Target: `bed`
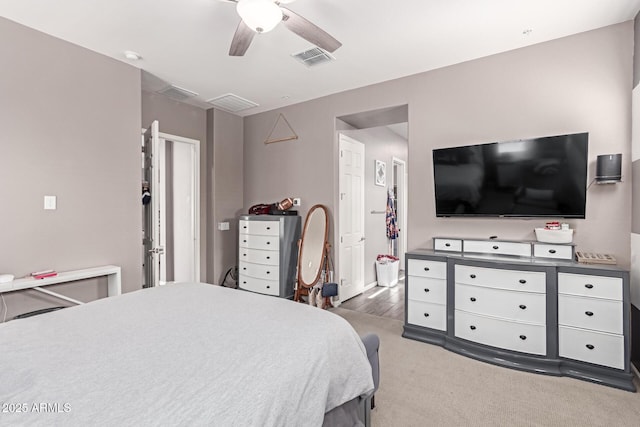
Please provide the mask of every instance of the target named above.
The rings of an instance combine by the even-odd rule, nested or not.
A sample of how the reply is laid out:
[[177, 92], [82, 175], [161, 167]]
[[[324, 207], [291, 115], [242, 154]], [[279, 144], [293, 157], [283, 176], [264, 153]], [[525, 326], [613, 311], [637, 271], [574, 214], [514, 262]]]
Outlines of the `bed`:
[[7, 425], [109, 425], [320, 426], [326, 416], [368, 398], [373, 390], [372, 372], [362, 340], [344, 319], [329, 312], [287, 300], [202, 283], [184, 283], [146, 289], [0, 325], [0, 405], [0, 423]]

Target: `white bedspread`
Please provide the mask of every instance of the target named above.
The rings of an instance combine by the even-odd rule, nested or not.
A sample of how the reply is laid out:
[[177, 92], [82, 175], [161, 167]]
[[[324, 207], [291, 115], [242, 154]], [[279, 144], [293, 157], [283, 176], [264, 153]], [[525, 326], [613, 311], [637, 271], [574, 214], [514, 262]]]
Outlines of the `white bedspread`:
[[362, 342], [349, 324], [337, 315], [299, 303], [211, 285], [188, 283], [143, 290], [35, 317], [0, 324], [0, 425], [109, 425], [307, 426], [321, 425], [324, 413], [358, 396], [369, 394], [373, 389], [371, 371]]

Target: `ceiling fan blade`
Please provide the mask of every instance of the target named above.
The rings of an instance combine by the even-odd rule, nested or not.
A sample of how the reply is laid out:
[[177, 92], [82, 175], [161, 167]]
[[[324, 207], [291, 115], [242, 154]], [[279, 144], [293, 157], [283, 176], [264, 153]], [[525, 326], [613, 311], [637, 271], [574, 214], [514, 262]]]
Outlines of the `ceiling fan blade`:
[[306, 19], [287, 8], [282, 6], [280, 6], [283, 13], [283, 24], [290, 30], [301, 37], [315, 45], [329, 52], [333, 52], [341, 46], [342, 44], [328, 33]]
[[243, 56], [251, 43], [253, 38], [256, 33], [241, 20], [237, 28], [231, 43], [229, 54], [231, 56]]

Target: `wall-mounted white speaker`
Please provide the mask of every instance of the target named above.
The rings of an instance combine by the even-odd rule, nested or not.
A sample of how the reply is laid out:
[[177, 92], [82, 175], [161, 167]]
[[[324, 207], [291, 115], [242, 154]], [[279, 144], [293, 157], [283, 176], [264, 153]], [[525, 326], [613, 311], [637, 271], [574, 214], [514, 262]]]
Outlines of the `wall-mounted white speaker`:
[[622, 154], [608, 154], [606, 155], [599, 155], [597, 158], [597, 162], [596, 175], [595, 179], [598, 184], [621, 182], [621, 162]]

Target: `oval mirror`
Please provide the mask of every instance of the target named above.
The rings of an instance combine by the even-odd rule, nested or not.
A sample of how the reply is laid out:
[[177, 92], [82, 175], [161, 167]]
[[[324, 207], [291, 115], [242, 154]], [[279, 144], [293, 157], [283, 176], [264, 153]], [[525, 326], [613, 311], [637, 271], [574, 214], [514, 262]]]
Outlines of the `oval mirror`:
[[306, 218], [301, 238], [298, 265], [298, 284], [308, 288], [312, 287], [319, 279], [322, 271], [328, 232], [328, 218], [326, 206], [320, 205], [314, 205], [309, 211]]

